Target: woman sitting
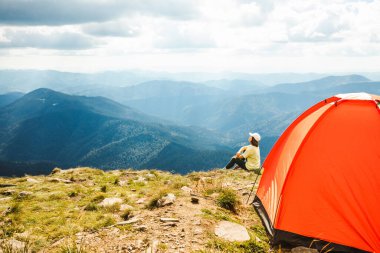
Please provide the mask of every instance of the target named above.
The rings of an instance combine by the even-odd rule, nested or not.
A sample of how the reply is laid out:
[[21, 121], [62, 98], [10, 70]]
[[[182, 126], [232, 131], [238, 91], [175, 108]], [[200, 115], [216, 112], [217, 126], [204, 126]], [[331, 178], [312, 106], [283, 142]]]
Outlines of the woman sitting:
[[259, 143], [261, 139], [261, 136], [257, 133], [249, 133], [250, 137], [249, 135], [248, 142], [249, 140], [250, 145], [247, 146], [243, 146], [236, 154], [225, 167], [225, 169], [230, 169], [236, 164], [241, 168], [248, 171], [253, 171], [258, 174], [260, 173], [260, 154]]

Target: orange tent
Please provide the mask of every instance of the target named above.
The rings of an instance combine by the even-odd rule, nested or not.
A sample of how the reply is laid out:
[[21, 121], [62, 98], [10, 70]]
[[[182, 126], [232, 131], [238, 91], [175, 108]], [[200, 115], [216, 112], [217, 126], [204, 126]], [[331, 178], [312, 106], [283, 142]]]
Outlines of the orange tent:
[[291, 124], [277, 141], [263, 164], [264, 171], [253, 204], [271, 238], [271, 243], [275, 245], [300, 245], [325, 251], [363, 252], [380, 252], [380, 96], [371, 95], [364, 93], [350, 93], [337, 95], [320, 102], [306, 111]]

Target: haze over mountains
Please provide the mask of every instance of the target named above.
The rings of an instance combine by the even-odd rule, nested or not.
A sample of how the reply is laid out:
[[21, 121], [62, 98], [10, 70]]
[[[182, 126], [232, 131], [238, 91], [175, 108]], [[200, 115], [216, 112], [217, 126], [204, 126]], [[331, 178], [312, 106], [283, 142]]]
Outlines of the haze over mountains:
[[[132, 85], [116, 85], [115, 77], [110, 74], [82, 74], [35, 71], [0, 71], [0, 87], [4, 94], [0, 95], [0, 175], [42, 173], [54, 166], [64, 167], [87, 166], [96, 166], [104, 169], [131, 168], [155, 168], [173, 170], [182, 173], [194, 170], [222, 167], [239, 146], [245, 144], [248, 131], [256, 131], [262, 134], [261, 151], [264, 159], [277, 138], [300, 113], [318, 101], [338, 93], [357, 92], [365, 92], [380, 94], [380, 83], [361, 75], [327, 76], [313, 80], [308, 80], [305, 75], [290, 74], [293, 79], [303, 79], [297, 84], [286, 80], [276, 85], [269, 85], [263, 81], [270, 76], [261, 76], [262, 80], [226, 79], [202, 81], [151, 80]], [[26, 93], [9, 93], [7, 92], [22, 91]], [[101, 85], [101, 81], [105, 81], [108, 85]], [[48, 87], [43, 89], [34, 89], [39, 87]], [[42, 72], [46, 76], [41, 79]], [[277, 74], [271, 79], [276, 80]]]
[[[21, 163], [45, 163], [57, 166], [68, 167], [73, 167], [81, 165], [90, 166], [99, 166], [105, 169], [127, 167], [141, 168], [152, 167], [178, 171], [179, 172], [194, 169], [207, 169], [211, 166], [222, 166], [220, 158], [229, 154], [223, 145], [215, 142], [211, 133], [183, 127], [179, 127], [157, 123], [157, 119], [153, 118], [105, 98], [99, 97], [92, 98], [66, 95], [47, 89], [38, 89], [0, 109], [0, 160]], [[2, 171], [3, 175], [8, 173]]]

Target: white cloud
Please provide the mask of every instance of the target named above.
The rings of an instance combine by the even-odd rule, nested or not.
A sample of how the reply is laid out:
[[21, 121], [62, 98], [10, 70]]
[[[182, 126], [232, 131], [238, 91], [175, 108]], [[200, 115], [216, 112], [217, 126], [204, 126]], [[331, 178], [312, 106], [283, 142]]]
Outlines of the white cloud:
[[122, 21], [117, 20], [119, 21], [112, 21], [100, 23], [93, 23], [85, 25], [82, 26], [82, 30], [83, 32], [94, 36], [105, 37], [134, 37], [139, 35], [140, 31], [140, 27], [128, 25], [128, 22]]
[[187, 23], [179, 25], [166, 23], [168, 24], [161, 27], [157, 27], [155, 38], [154, 46], [158, 48], [173, 49], [191, 49], [208, 48], [212, 48], [216, 46], [214, 41], [210, 33], [206, 30], [200, 29], [203, 24], [191, 24]]
[[100, 42], [90, 37], [83, 35], [79, 33], [69, 32], [47, 32], [36, 31], [14, 30], [6, 29], [3, 34], [3, 39], [0, 43], [0, 48], [32, 48], [47, 49], [70, 50], [80, 50], [92, 48], [100, 44]]
[[[294, 71], [312, 71], [314, 65], [304, 61], [315, 58], [327, 70], [335, 68], [338, 63], [347, 68], [348, 64], [342, 64], [342, 57], [354, 68], [358, 66], [353, 59], [360, 58], [360, 62], [365, 64], [364, 58], [368, 59], [367, 68], [373, 68], [375, 58], [380, 56], [380, 20], [380, 0], [317, 0], [313, 1], [295, 0], [132, 0], [125, 1], [117, 0], [104, 1], [100, 0], [78, 0], [58, 1], [40, 0], [32, 1], [35, 5], [27, 5], [25, 0], [16, 1], [0, 0], [0, 24], [0, 45], [8, 54], [1, 53], [2, 66], [15, 66], [13, 55], [23, 56], [24, 63], [32, 61], [43, 54], [44, 66], [61, 57], [65, 59], [57, 62], [75, 65], [73, 61], [83, 62], [82, 67], [95, 68], [156, 68], [179, 69], [206, 68], [214, 71], [243, 68], [254, 71], [264, 69], [288, 69], [291, 65]], [[12, 7], [15, 11], [12, 18], [6, 10]], [[48, 8], [52, 8], [50, 13], [41, 13]], [[10, 7], [3, 8], [4, 4], [11, 2]], [[103, 66], [104, 59], [107, 59], [107, 64]], [[50, 48], [60, 49], [51, 52]]]
[[186, 0], [91, 0], [67, 0], [63, 1], [41, 0], [0, 0], [0, 23], [6, 24], [25, 25], [56, 25], [75, 24], [91, 22], [102, 22], [107, 21], [127, 15], [132, 15], [137, 13], [158, 16], [163, 16], [175, 19], [191, 19], [197, 17], [198, 13], [195, 2]]

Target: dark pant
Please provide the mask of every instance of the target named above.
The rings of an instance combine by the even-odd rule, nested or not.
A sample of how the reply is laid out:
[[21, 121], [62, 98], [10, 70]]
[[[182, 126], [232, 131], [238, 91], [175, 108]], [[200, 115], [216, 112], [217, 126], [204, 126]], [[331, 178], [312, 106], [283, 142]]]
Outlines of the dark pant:
[[236, 164], [240, 167], [245, 170], [248, 170], [245, 165], [245, 159], [241, 159], [234, 156], [230, 161], [225, 167], [226, 169], [230, 169]]

